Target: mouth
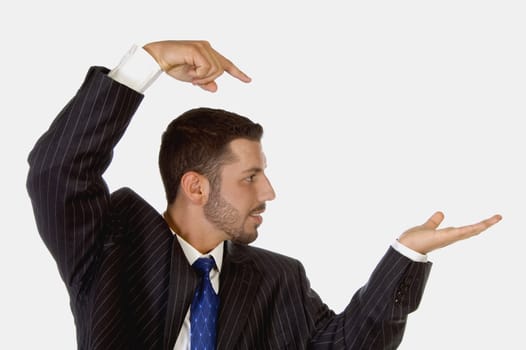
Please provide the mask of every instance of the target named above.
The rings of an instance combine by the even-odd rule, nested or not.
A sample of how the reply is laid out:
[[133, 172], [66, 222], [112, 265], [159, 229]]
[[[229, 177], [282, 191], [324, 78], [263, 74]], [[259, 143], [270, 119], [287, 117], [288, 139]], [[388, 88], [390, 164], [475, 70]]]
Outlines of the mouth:
[[263, 214], [265, 211], [265, 207], [264, 205], [257, 208], [257, 209], [251, 212], [249, 216], [255, 221], [256, 221], [257, 225], [261, 225], [262, 221], [263, 223], [263, 218], [261, 214]]
[[261, 215], [255, 214], [250, 214], [250, 218], [254, 220], [258, 226], [262, 224], [263, 220], [263, 217]]

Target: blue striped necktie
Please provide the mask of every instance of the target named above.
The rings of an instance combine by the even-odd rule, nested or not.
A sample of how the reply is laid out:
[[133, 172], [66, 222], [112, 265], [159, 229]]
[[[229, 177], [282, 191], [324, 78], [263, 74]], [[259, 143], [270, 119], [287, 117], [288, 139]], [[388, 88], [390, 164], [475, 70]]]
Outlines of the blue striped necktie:
[[201, 282], [195, 292], [191, 306], [190, 317], [191, 322], [190, 333], [190, 338], [191, 350], [216, 350], [216, 338], [217, 320], [219, 304], [219, 297], [215, 292], [211, 284], [210, 277], [210, 270], [215, 267], [215, 260], [211, 257], [206, 258], [200, 258], [194, 262], [193, 266], [201, 278]]

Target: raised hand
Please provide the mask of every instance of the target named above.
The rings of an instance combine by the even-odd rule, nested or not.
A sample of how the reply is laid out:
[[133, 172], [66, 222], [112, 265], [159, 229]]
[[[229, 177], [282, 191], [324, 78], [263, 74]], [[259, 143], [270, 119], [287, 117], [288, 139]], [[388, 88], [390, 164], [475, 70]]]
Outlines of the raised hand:
[[399, 242], [411, 249], [422, 254], [426, 254], [434, 250], [447, 246], [460, 240], [466, 239], [479, 234], [495, 224], [503, 218], [499, 215], [495, 215], [478, 223], [460, 227], [452, 227], [437, 229], [445, 217], [442, 212], [436, 212], [422, 225], [414, 227], [404, 232], [399, 238]]
[[206, 41], [182, 41], [170, 40], [168, 41], [159, 41], [146, 44], [143, 48], [157, 61], [163, 71], [178, 80], [191, 83], [211, 92], [215, 92], [217, 89], [216, 79], [226, 71], [232, 76], [244, 82], [248, 83], [252, 80], [229, 60], [218, 52]]

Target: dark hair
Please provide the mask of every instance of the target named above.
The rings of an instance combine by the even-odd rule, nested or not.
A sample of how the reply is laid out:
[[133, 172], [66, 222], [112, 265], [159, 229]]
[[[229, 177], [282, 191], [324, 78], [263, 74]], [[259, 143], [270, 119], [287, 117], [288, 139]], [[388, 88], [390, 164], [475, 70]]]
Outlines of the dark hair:
[[189, 171], [195, 171], [207, 177], [213, 186], [218, 179], [219, 170], [221, 166], [232, 160], [232, 155], [228, 144], [235, 139], [242, 138], [255, 141], [260, 141], [263, 134], [263, 128], [249, 119], [234, 113], [219, 109], [205, 108], [197, 108], [185, 112], [170, 123], [163, 134], [159, 155], [159, 167], [166, 194], [167, 202], [171, 203], [175, 200], [182, 176]]

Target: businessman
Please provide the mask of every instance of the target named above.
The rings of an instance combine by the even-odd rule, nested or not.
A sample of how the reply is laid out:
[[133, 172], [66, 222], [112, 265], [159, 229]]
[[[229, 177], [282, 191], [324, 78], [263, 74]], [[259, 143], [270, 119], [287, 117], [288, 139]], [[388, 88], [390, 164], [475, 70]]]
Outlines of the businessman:
[[431, 266], [426, 253], [478, 234], [501, 220], [499, 214], [472, 225], [439, 229], [444, 214], [436, 212], [423, 224], [407, 230], [390, 246], [365, 285], [356, 292], [343, 312], [338, 315], [329, 309], [311, 288], [301, 263], [295, 259], [248, 245], [256, 239], [266, 203], [274, 199], [275, 193], [265, 173], [266, 159], [261, 145], [262, 127], [247, 118], [225, 110], [198, 108], [187, 111], [170, 123], [163, 135], [159, 155], [159, 166], [167, 198], [166, 212], [159, 213], [128, 187], [111, 193], [101, 176], [111, 161], [113, 149], [124, 133], [147, 89], [162, 72], [211, 92], [217, 91], [216, 79], [225, 72], [245, 83], [251, 79], [205, 41], [160, 41], [132, 48], [116, 68], [91, 67], [81, 87], [37, 142], [28, 158], [30, 166], [27, 184], [39, 233], [55, 260], [68, 292], [76, 325], [78, 349], [396, 349], [402, 340], [408, 314], [418, 308]]

